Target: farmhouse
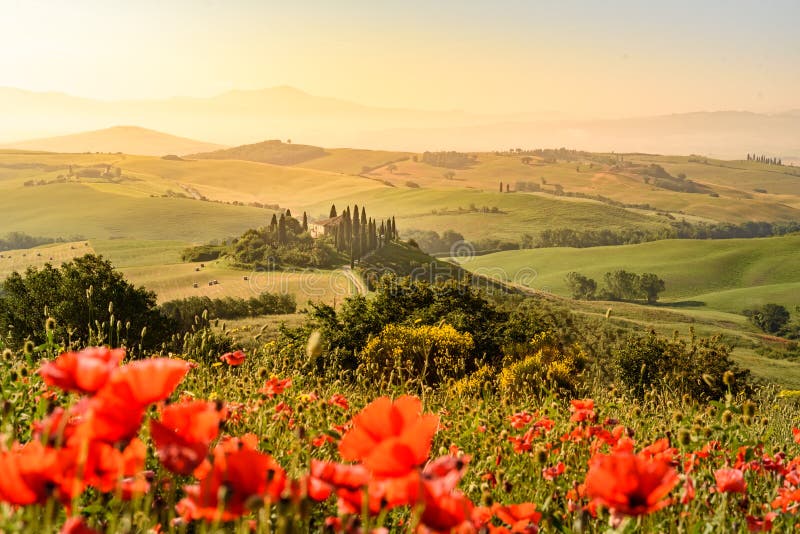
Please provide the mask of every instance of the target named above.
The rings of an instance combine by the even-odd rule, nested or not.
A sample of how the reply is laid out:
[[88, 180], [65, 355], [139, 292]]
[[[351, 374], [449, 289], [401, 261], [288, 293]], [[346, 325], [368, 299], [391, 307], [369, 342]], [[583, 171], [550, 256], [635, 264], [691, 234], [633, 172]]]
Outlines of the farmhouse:
[[339, 214], [339, 216], [316, 221], [309, 224], [309, 232], [312, 237], [315, 238], [335, 233], [338, 226], [343, 221], [343, 216]]

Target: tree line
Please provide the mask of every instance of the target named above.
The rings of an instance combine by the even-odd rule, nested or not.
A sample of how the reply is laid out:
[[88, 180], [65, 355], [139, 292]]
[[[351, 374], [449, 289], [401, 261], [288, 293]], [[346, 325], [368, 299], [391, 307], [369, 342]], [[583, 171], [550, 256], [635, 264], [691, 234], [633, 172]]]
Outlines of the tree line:
[[61, 237], [55, 238], [39, 236], [34, 236], [21, 232], [9, 232], [0, 238], [0, 251], [23, 249], [27, 249], [46, 244], [57, 243], [61, 243], [71, 241], [79, 241], [84, 239], [80, 236], [74, 236], [68, 239], [65, 239]]
[[753, 154], [747, 153], [747, 161], [753, 161], [767, 164], [774, 165], [782, 166], [782, 159], [775, 157], [768, 157], [764, 155], [756, 155], [754, 152]]
[[604, 278], [605, 287], [599, 288], [595, 280], [576, 272], [567, 273], [566, 279], [568, 287], [574, 299], [583, 300], [606, 300], [629, 301], [644, 300], [651, 304], [657, 302], [659, 293], [665, 291], [665, 282], [655, 274], [651, 273], [638, 274], [622, 270], [605, 273]]
[[163, 315], [175, 323], [179, 328], [187, 330], [202, 317], [206, 316], [209, 319], [233, 319], [266, 315], [296, 313], [296, 302], [293, 295], [264, 292], [248, 299], [229, 297], [212, 299], [206, 296], [195, 296], [169, 301], [160, 305], [159, 309]]
[[453, 151], [431, 152], [427, 151], [422, 154], [422, 162], [434, 166], [449, 168], [459, 169], [467, 167], [474, 163], [476, 157], [469, 154]]
[[[670, 239], [722, 239], [776, 237], [800, 232], [800, 222], [778, 222], [774, 223], [750, 221], [738, 224], [730, 223], [691, 223], [684, 220], [670, 222], [669, 226], [656, 229], [626, 228], [617, 230], [607, 229], [596, 229], [577, 230], [569, 228], [545, 229], [536, 234], [524, 233], [518, 241], [514, 241], [486, 238], [470, 241], [476, 251], [490, 251], [562, 247], [585, 248], [591, 247], [635, 244]], [[464, 236], [456, 230], [450, 229], [440, 233], [433, 231], [411, 230], [403, 234], [413, 239], [423, 251], [433, 254], [448, 252], [455, 243], [465, 240]]]

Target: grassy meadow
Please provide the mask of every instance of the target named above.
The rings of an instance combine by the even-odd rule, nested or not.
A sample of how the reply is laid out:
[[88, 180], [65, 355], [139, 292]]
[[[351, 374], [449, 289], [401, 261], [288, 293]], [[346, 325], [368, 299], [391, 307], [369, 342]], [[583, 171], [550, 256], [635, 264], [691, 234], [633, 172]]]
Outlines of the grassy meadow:
[[474, 272], [503, 276], [512, 281], [521, 269], [535, 270], [536, 275], [530, 282], [531, 287], [565, 296], [569, 293], [565, 278], [567, 273], [575, 271], [595, 279], [600, 285], [604, 273], [621, 269], [636, 272], [653, 272], [666, 281], [666, 289], [661, 298], [665, 305], [677, 307], [686, 306], [705, 307], [725, 312], [738, 313], [747, 307], [774, 301], [791, 308], [800, 304], [800, 235], [771, 238], [716, 240], [667, 240], [631, 245], [577, 249], [569, 248], [555, 248], [507, 251], [475, 257], [462, 262], [463, 267]]

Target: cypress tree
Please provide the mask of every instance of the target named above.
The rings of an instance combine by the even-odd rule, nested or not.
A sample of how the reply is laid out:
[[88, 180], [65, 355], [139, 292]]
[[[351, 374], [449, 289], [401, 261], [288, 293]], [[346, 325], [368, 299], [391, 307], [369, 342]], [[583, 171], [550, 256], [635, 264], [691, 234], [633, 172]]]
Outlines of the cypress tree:
[[352, 240], [352, 224], [349, 206], [344, 213], [344, 250], [349, 250]]
[[287, 217], [292, 217], [291, 210], [289, 209], [287, 209], [285, 213], [286, 217], [289, 218]]
[[345, 241], [346, 241], [344, 233], [344, 225], [345, 224], [341, 223], [336, 225], [336, 237], [335, 239], [338, 252], [343, 252], [345, 249]]
[[503, 191], [503, 183], [504, 182], [500, 181], [499, 188], [500, 193], [504, 192]]
[[283, 213], [278, 221], [278, 242], [281, 244], [286, 244], [287, 240], [286, 227], [286, 219]]
[[395, 240], [399, 237], [398, 236], [396, 226], [395, 218], [393, 215], [391, 220], [392, 232], [392, 239]]
[[303, 231], [307, 232], [308, 230], [308, 223], [307, 214], [305, 211], [303, 212], [302, 225]]
[[277, 215], [273, 213], [269, 227], [270, 231], [275, 231], [278, 225], [278, 221], [276, 216]]
[[365, 208], [362, 204], [361, 217], [361, 224], [362, 228], [366, 226], [368, 222], [365, 210]]
[[332, 218], [333, 218], [337, 217], [337, 213], [335, 205], [332, 204], [330, 211], [329, 217]]
[[368, 252], [368, 238], [367, 240], [368, 233], [365, 226], [362, 226], [361, 238], [360, 242], [359, 253], [359, 258]]

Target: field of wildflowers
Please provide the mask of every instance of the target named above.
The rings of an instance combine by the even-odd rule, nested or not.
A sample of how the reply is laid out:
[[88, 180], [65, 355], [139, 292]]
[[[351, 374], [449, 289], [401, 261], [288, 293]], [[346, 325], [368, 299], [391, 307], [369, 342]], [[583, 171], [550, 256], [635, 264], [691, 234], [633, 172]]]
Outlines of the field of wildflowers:
[[[506, 396], [489, 388], [467, 393], [457, 388], [431, 388], [412, 381], [377, 391], [369, 380], [312, 377], [281, 362], [272, 342], [255, 351], [223, 354], [216, 363], [161, 357], [128, 361], [124, 350], [93, 347], [77, 352], [52, 352], [38, 363], [6, 351], [3, 361], [0, 472], [0, 529], [4, 532], [539, 532], [661, 531], [670, 532], [793, 531], [800, 497], [800, 440], [794, 399], [767, 389], [706, 404], [660, 392], [635, 401], [616, 389], [598, 387], [591, 398], [567, 400], [548, 394]], [[307, 357], [316, 357], [319, 347], [310, 346]]]

